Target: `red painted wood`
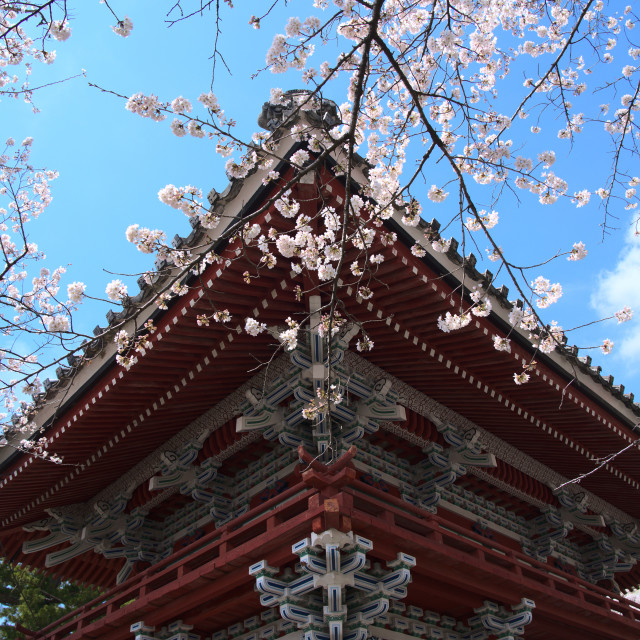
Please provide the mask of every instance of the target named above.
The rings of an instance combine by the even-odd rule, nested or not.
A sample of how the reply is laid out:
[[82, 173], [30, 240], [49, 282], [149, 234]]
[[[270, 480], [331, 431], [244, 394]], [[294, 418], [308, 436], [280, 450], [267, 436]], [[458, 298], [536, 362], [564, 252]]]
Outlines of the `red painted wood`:
[[[254, 580], [246, 571], [250, 563], [266, 558], [272, 566], [283, 566], [294, 561], [289, 545], [308, 534], [312, 521], [323, 514], [348, 515], [355, 531], [373, 540], [372, 560], [389, 561], [400, 551], [411, 553], [418, 559], [406, 602], [464, 618], [486, 598], [512, 605], [525, 596], [536, 600], [535, 617], [563, 622], [561, 637], [569, 630], [608, 633], [607, 638], [624, 640], [637, 637], [640, 626], [640, 613], [622, 600], [613, 600], [609, 592], [535, 561], [523, 554], [415, 507], [352, 478], [334, 497], [324, 498], [314, 489], [303, 490], [304, 482], [273, 500], [278, 506], [281, 522], [273, 524], [273, 502], [256, 507], [239, 522], [233, 522], [176, 554], [80, 610], [77, 618], [71, 615], [39, 633], [38, 637], [54, 640], [72, 631], [75, 638], [126, 638], [129, 624], [142, 619], [148, 624], [159, 626], [178, 618], [208, 631], [220, 628], [228, 596], [237, 607], [255, 605]], [[430, 593], [429, 607], [422, 599]], [[244, 617], [260, 612], [247, 610]], [[249, 529], [257, 532], [247, 537]]]

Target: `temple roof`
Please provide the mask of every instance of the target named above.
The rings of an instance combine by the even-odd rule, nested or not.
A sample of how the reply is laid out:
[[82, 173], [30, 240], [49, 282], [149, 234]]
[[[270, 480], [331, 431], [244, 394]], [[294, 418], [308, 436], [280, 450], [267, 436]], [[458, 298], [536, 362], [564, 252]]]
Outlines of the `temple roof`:
[[[132, 326], [152, 317], [158, 328], [144, 357], [128, 370], [115, 363], [115, 344], [104, 340], [86, 346], [91, 360], [60, 372], [41, 399], [36, 421], [44, 428], [51, 449], [65, 460], [58, 466], [27, 453], [4, 451], [0, 488], [0, 538], [6, 544], [23, 526], [46, 518], [52, 509], [79, 513], [92, 503], [112, 499], [122, 491], [132, 496], [131, 509], [152, 499], [144, 487], [157, 470], [162, 452], [201, 436], [207, 454], [227, 458], [256, 442], [256, 433], [236, 434], [233, 423], [247, 390], [272, 382], [290, 361], [272, 335], [249, 336], [243, 329], [244, 318], [256, 317], [269, 325], [282, 326], [285, 317], [303, 317], [308, 309], [298, 293], [310, 286], [305, 277], [292, 272], [283, 260], [246, 286], [244, 273], [261, 255], [254, 247], [242, 252], [237, 242], [221, 241], [222, 233], [196, 227], [187, 238], [176, 238], [173, 245], [203, 251], [213, 245], [222, 259], [189, 283], [189, 293], [174, 299], [164, 311], [146, 306], [138, 316], [134, 310], [147, 304], [159, 284], [173, 278], [166, 263], [151, 286], [145, 283], [123, 311], [107, 315], [110, 328], [126, 321]], [[490, 445], [499, 462], [498, 469], [476, 477], [494, 476], [494, 487], [510, 486], [523, 505], [553, 502], [554, 488], [593, 469], [596, 462], [634, 442], [640, 408], [586, 359], [580, 359], [576, 348], [564, 347], [549, 355], [537, 354], [528, 385], [514, 385], [513, 374], [531, 361], [535, 351], [524, 333], [510, 326], [507, 317], [512, 306], [506, 288], [493, 289], [491, 273], [479, 274], [473, 258], [462, 259], [454, 242], [446, 254], [438, 253], [427, 244], [425, 257], [414, 257], [409, 247], [439, 229], [436, 222], [408, 229], [399, 223], [400, 214], [385, 223], [399, 238], [393, 245], [377, 240], [371, 251], [386, 257], [369, 284], [374, 297], [363, 301], [346, 272], [341, 277], [343, 312], [363, 325], [376, 347], [364, 356], [351, 351], [347, 360], [358, 370], [389, 377], [410, 413], [404, 431], [424, 432], [424, 414], [455, 425]], [[640, 474], [634, 446], [570, 489], [572, 495], [587, 494], [590, 511], [627, 525], [640, 517]], [[283, 231], [287, 224], [273, 206], [278, 186], [263, 185], [260, 170], [241, 180], [232, 180], [225, 192], [208, 196], [212, 209], [233, 223], [262, 208], [258, 218]], [[469, 291], [469, 283], [485, 285], [494, 304], [489, 317], [474, 317], [466, 328], [445, 334], [437, 328], [437, 317], [460, 306], [462, 280]], [[292, 187], [293, 194], [312, 215], [321, 201], [339, 207], [344, 197], [344, 183], [335, 177], [328, 162], [312, 179]], [[208, 296], [231, 313], [231, 323], [198, 327], [197, 316], [210, 310]], [[112, 576], [91, 553], [77, 561], [95, 568], [79, 571], [101, 582]], [[493, 348], [493, 335], [511, 337], [511, 352], [500, 352]], [[300, 144], [283, 138], [279, 152], [287, 158]], [[356, 183], [365, 184], [367, 167], [363, 162], [355, 171]], [[282, 162], [282, 183], [294, 177]]]

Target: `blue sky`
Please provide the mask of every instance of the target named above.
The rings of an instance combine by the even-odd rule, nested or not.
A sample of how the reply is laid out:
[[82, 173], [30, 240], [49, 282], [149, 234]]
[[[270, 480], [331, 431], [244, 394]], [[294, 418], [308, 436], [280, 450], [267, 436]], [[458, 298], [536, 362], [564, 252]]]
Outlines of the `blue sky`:
[[[125, 111], [123, 101], [88, 86], [88, 81], [122, 94], [155, 93], [164, 101], [182, 95], [195, 101], [200, 94], [211, 89], [211, 60], [215, 31], [213, 12], [167, 27], [163, 9], [171, 4], [148, 0], [114, 3], [115, 10], [130, 15], [135, 28], [127, 40], [115, 36], [109, 26], [115, 22], [105, 7], [96, 1], [75, 4], [71, 39], [56, 44], [57, 58], [53, 66], [34, 70], [32, 84], [72, 76], [86, 69], [87, 79], [81, 77], [37, 92], [33, 99], [42, 112], [34, 116], [27, 105], [8, 99], [1, 104], [0, 138], [33, 136], [33, 165], [59, 170], [60, 178], [53, 183], [53, 204], [31, 229], [31, 240], [39, 244], [52, 266], [70, 264], [66, 282], [81, 280], [88, 284], [87, 293], [103, 297], [105, 285], [119, 273], [135, 273], [150, 268], [150, 261], [125, 240], [125, 228], [134, 223], [184, 235], [190, 231], [185, 217], [157, 201], [157, 191], [167, 184], [199, 186], [204, 192], [225, 187], [224, 160], [216, 155], [214, 145], [205, 140], [173, 137], [167, 124], [144, 120]], [[531, 279], [541, 273], [564, 286], [564, 296], [546, 315], [568, 328], [614, 312], [626, 304], [636, 308], [636, 319], [620, 327], [613, 321], [569, 335], [569, 342], [584, 346], [599, 345], [606, 336], [616, 342], [614, 352], [606, 357], [597, 350], [587, 352], [629, 390], [640, 392], [640, 323], [640, 289], [637, 284], [640, 261], [640, 246], [629, 230], [629, 212], [620, 211], [619, 230], [602, 243], [598, 197], [581, 210], [567, 202], [545, 208], [525, 192], [520, 203], [508, 196], [496, 207], [502, 220], [495, 230], [500, 245], [515, 252], [524, 263], [536, 263], [582, 240], [590, 252], [584, 261], [569, 264], [564, 258], [531, 274]], [[220, 44], [233, 75], [219, 64], [213, 88], [224, 111], [238, 122], [238, 130], [246, 138], [257, 128], [256, 119], [271, 87], [296, 88], [305, 86], [296, 74], [251, 76], [263, 63], [274, 33], [281, 32], [290, 12], [302, 18], [312, 12], [299, 3], [290, 3], [265, 20], [259, 32], [248, 25], [250, 11], [225, 7]], [[531, 155], [552, 147], [557, 150], [556, 172], [570, 181], [570, 191], [601, 186], [609, 161], [601, 132], [578, 138], [570, 157], [569, 143], [556, 140], [557, 127], [552, 126], [536, 140], [524, 133]], [[87, 330], [103, 321], [108, 305], [87, 305], [76, 318]], [[453, 214], [454, 198], [435, 206], [425, 199], [424, 216], [445, 221]], [[426, 177], [425, 193], [432, 183], [443, 184], [449, 176], [438, 166]], [[344, 84], [338, 81], [327, 94], [339, 103], [343, 101]], [[313, 64], [336, 59], [337, 45], [333, 43]], [[485, 260], [477, 267], [495, 271], [495, 264]], [[529, 119], [518, 125], [525, 133], [533, 122]], [[455, 224], [447, 235], [460, 236]], [[483, 192], [486, 205], [490, 205], [491, 193]], [[132, 278], [128, 291], [138, 291]], [[515, 74], [514, 89], [520, 85], [520, 77]]]

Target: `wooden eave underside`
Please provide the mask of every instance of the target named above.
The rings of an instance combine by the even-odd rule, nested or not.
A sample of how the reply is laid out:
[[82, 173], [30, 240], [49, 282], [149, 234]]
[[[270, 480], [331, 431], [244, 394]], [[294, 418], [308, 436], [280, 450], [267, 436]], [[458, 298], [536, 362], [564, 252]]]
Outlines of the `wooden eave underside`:
[[[366, 358], [415, 389], [438, 401], [569, 479], [574, 478], [594, 468], [593, 458], [603, 458], [625, 447], [636, 438], [626, 426], [571, 386], [570, 381], [538, 363], [529, 383], [521, 386], [513, 384], [513, 373], [522, 371], [522, 364], [531, 362], [531, 354], [513, 343], [511, 354], [495, 351], [491, 342], [493, 334], [504, 335], [492, 326], [490, 318], [474, 318], [467, 328], [446, 334], [436, 328], [437, 319], [448, 311], [455, 312], [459, 302], [442, 281], [429, 282], [418, 288], [406, 275], [407, 267], [398, 260], [389, 264], [385, 280], [390, 290], [375, 282], [370, 285], [376, 293], [370, 301], [358, 300], [355, 296], [347, 298], [347, 309], [365, 325], [376, 346]], [[637, 498], [639, 486], [637, 450], [631, 449], [605, 468], [582, 482], [582, 486], [635, 517], [640, 517]], [[404, 255], [408, 262], [413, 257]], [[389, 317], [391, 322], [380, 322]]]
[[[152, 349], [128, 372], [114, 364], [91, 389], [67, 408], [50, 431], [51, 449], [64, 457], [65, 465], [56, 466], [23, 454], [6, 473], [0, 485], [0, 519], [5, 533], [46, 516], [46, 508], [86, 502], [170, 438], [238, 388], [254, 374], [257, 366], [273, 357], [275, 349], [272, 337], [249, 337], [238, 327], [257, 310], [260, 321], [279, 325], [286, 316], [301, 317], [306, 307], [295, 299], [294, 286], [309, 284], [288, 271], [284, 259], [246, 287], [242, 274], [250, 265], [229, 246], [223, 255], [229, 264], [211, 266], [191, 292], [175, 301], [159, 321]], [[467, 328], [446, 335], [437, 328], [437, 317], [459, 308], [460, 297], [442, 278], [398, 241], [394, 246], [374, 246], [370, 251], [382, 253], [387, 258], [367, 285], [376, 293], [370, 301], [363, 301], [347, 285], [354, 279], [347, 271], [343, 274], [345, 310], [363, 324], [377, 346], [366, 358], [418, 391], [424, 393], [566, 477], [575, 477], [593, 468], [592, 457], [602, 457], [620, 449], [634, 439], [626, 423], [570, 385], [571, 380], [539, 362], [528, 385], [514, 385], [513, 373], [531, 360], [531, 352], [513, 342], [511, 354], [494, 351], [491, 335], [498, 332], [491, 318], [474, 318]], [[640, 517], [637, 495], [640, 479], [634, 449], [583, 482], [583, 486], [633, 517]], [[233, 315], [231, 326], [197, 327], [196, 315], [212, 311], [206, 296]], [[283, 221], [274, 214], [269, 224], [283, 226]], [[345, 264], [358, 257], [355, 250]], [[209, 293], [198, 297], [202, 287]]]
[[[107, 560], [89, 551], [47, 571], [51, 574], [105, 587], [111, 586], [122, 565], [123, 560]], [[529, 521], [540, 513], [537, 507], [470, 473], [457, 480], [457, 485]], [[532, 500], [560, 506], [548, 487], [502, 461], [498, 461], [497, 468], [487, 470], [488, 474]], [[20, 549], [24, 540], [35, 540], [46, 536], [43, 532], [36, 531], [15, 536], [6, 536], [3, 542], [6, 555], [29, 566], [45, 569], [46, 554], [64, 549], [68, 543], [31, 554], [23, 554]], [[423, 459], [422, 448], [383, 429], [368, 439], [371, 443], [397, 455], [414, 465]], [[241, 438], [236, 432], [234, 421], [230, 421], [210, 435], [204, 443], [196, 461], [196, 465], [209, 457], [223, 454]], [[264, 440], [258, 440], [239, 450], [224, 462], [221, 471], [227, 477], [231, 477], [272, 449], [275, 445]], [[408, 410], [408, 418], [404, 426], [409, 433], [442, 445], [446, 444], [433, 424], [422, 416]], [[175, 492], [159, 504], [148, 510], [148, 518], [160, 524], [178, 509], [190, 503], [190, 498]], [[128, 503], [127, 513], [137, 507], [145, 507], [159, 493], [150, 490], [147, 483], [142, 483], [134, 492]], [[588, 543], [590, 538], [577, 529], [569, 533], [569, 539], [580, 546]], [[635, 570], [622, 576], [620, 582], [624, 587], [634, 585], [638, 579]], [[497, 535], [501, 542], [511, 549], [520, 550], [519, 544], [512, 539]], [[473, 523], [469, 520], [448, 514], [443, 517], [451, 517], [469, 529]], [[137, 572], [145, 567], [144, 563], [139, 563]]]

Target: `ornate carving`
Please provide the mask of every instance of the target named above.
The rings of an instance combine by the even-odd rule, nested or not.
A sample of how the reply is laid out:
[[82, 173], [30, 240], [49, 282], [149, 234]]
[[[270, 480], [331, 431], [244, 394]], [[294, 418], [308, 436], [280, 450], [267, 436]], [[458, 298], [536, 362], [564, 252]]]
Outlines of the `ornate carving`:
[[[384, 371], [355, 353], [349, 351], [345, 355], [345, 366], [355, 372], [371, 378], [386, 376], [392, 383], [392, 387], [397, 394], [406, 400], [402, 403], [409, 409], [431, 420], [437, 425], [451, 424], [462, 432], [473, 431], [478, 434], [478, 443], [483, 449], [517, 469], [551, 487], [557, 487], [564, 483], [567, 479], [546, 466], [503, 441], [476, 424]], [[590, 492], [583, 489], [576, 489], [575, 493], [584, 493], [590, 509], [608, 519], [614, 519], [623, 524], [636, 522], [632, 517]], [[383, 424], [383, 427], [416, 444], [423, 440], [398, 426]], [[532, 504], [544, 506], [534, 498], [505, 485], [505, 490]], [[499, 487], [499, 483], [488, 474], [483, 474], [481, 469], [473, 469], [474, 474], [484, 478]]]
[[372, 549], [371, 541], [352, 533], [345, 534], [332, 529], [293, 544], [292, 551], [300, 557], [300, 577], [286, 571], [279, 579], [275, 577], [279, 570], [269, 567], [265, 560], [252, 565], [248, 572], [256, 577], [256, 585], [262, 605], [268, 607], [279, 607], [281, 617], [293, 623], [304, 632], [305, 640], [367, 640], [369, 626], [389, 610], [390, 602], [406, 597], [406, 585], [411, 581], [410, 568], [416, 565], [414, 557], [400, 552], [396, 560], [388, 563], [389, 571], [384, 571], [377, 565], [369, 572], [366, 552]]
[[474, 640], [482, 640], [493, 636], [501, 640], [518, 640], [524, 636], [524, 627], [532, 621], [532, 611], [535, 606], [534, 600], [523, 598], [520, 604], [510, 607], [510, 611], [489, 601], [484, 601], [484, 606], [473, 610], [477, 615], [469, 619], [468, 623], [471, 628], [470, 638]]
[[195, 500], [205, 503], [211, 502], [215, 495], [207, 488], [216, 477], [220, 462], [212, 457], [205, 460], [199, 465], [193, 464], [202, 445], [197, 442], [188, 442], [179, 454], [168, 450], [163, 455], [164, 463], [161, 475], [152, 477], [149, 482], [149, 490], [165, 489], [174, 486], [178, 487], [181, 494], [190, 496]]
[[605, 526], [605, 521], [603, 515], [591, 514], [587, 514], [587, 496], [585, 492], [576, 493], [572, 495], [564, 489], [556, 492], [557, 499], [560, 503], [561, 507], [560, 511], [565, 519], [569, 520], [577, 526], [586, 527], [601, 527]]
[[440, 430], [445, 440], [451, 446], [446, 449], [434, 442], [430, 442], [423, 448], [423, 452], [427, 454], [427, 458], [419, 465], [417, 474], [423, 482], [417, 486], [417, 492], [421, 505], [432, 510], [440, 500], [441, 490], [449, 486], [467, 472], [467, 466], [488, 467], [496, 467], [495, 457], [491, 454], [484, 453], [477, 444], [475, 439], [467, 440], [452, 427], [448, 425]]
[[191, 632], [193, 625], [188, 625], [182, 622], [182, 620], [177, 620], [156, 632], [154, 626], [149, 626], [142, 622], [136, 622], [130, 626], [130, 630], [134, 635], [135, 640], [200, 640], [200, 635]]
[[[262, 429], [266, 438], [296, 449], [300, 446], [316, 448], [320, 458], [326, 462], [330, 460], [329, 452], [339, 448], [343, 443], [350, 444], [378, 430], [380, 420], [406, 420], [405, 408], [397, 404], [397, 395], [391, 389], [391, 382], [382, 377], [370, 384], [364, 377], [346, 371], [341, 364], [349, 342], [357, 330], [350, 329], [333, 340], [331, 346], [314, 328], [309, 331], [308, 344], [296, 347], [291, 353], [292, 367], [263, 392], [251, 388], [246, 394], [247, 402], [242, 408], [243, 415], [237, 419], [236, 428], [239, 432]], [[312, 315], [311, 325], [317, 328], [317, 323]], [[286, 408], [282, 403], [290, 399], [290, 403]]]
[[[417, 637], [433, 640], [487, 640], [494, 637], [503, 640], [519, 640], [523, 636], [524, 628], [532, 619], [531, 610], [536, 606], [532, 600], [522, 599], [520, 604], [507, 608], [486, 600], [483, 606], [473, 610], [476, 615], [469, 618], [468, 625], [450, 616], [412, 606], [405, 606], [401, 601], [391, 600], [388, 612], [377, 616], [368, 626], [368, 637], [372, 640], [410, 640]], [[306, 640], [317, 638], [329, 640], [333, 637], [325, 631], [307, 630], [292, 636], [299, 626], [297, 622], [279, 618], [274, 608], [213, 633], [210, 640], [255, 640], [259, 638], [275, 638], [284, 636]], [[177, 620], [158, 631], [143, 622], [134, 623], [130, 628], [136, 640], [199, 640], [200, 636], [193, 634], [191, 626]], [[323, 609], [327, 609], [332, 605], [327, 598], [328, 604]]]
[[64, 516], [53, 510], [49, 510], [52, 517], [40, 520], [23, 527], [24, 531], [49, 531], [50, 535], [41, 538], [24, 542], [22, 546], [23, 553], [28, 554], [44, 550], [62, 543], [71, 541], [78, 535], [81, 528], [77, 520]]
[[71, 544], [46, 555], [45, 562], [46, 567], [53, 567], [88, 551], [102, 554], [105, 558], [125, 558], [126, 562], [117, 577], [118, 585], [130, 575], [136, 561], [141, 560], [155, 562], [172, 550], [163, 541], [159, 530], [145, 520], [145, 513], [137, 508], [128, 513], [124, 513], [129, 496], [120, 496], [111, 504], [101, 500], [93, 505], [95, 516], [83, 520], [77, 519], [73, 520], [52, 510], [52, 518], [24, 527], [28, 530], [50, 530], [50, 535], [37, 540], [28, 541], [23, 544], [23, 553], [31, 553], [43, 550], [67, 542]]
[[577, 568], [580, 577], [594, 583], [604, 579], [613, 580], [616, 572], [625, 572], [631, 570], [637, 561], [634, 556], [616, 547], [606, 535], [601, 535], [599, 538], [581, 548], [582, 556], [582, 561]]
[[[245, 392], [251, 388], [260, 388], [269, 384], [290, 366], [289, 358], [283, 356], [276, 359], [264, 370], [257, 374], [236, 390], [162, 445], [111, 485], [106, 488], [96, 496], [96, 500], [113, 501], [120, 494], [128, 492], [147, 481], [161, 469], [164, 463], [163, 454], [168, 450], [180, 451], [187, 442], [196, 440], [202, 442], [212, 433], [238, 415], [240, 406], [245, 402]], [[221, 461], [257, 438], [252, 434], [248, 434], [216, 458]]]
[[546, 505], [541, 510], [541, 515], [527, 522], [529, 531], [527, 536], [521, 538], [521, 544], [524, 552], [542, 562], [555, 551], [555, 542], [562, 538], [566, 537], [569, 531], [573, 530], [573, 524], [562, 517], [562, 513], [551, 505]]

